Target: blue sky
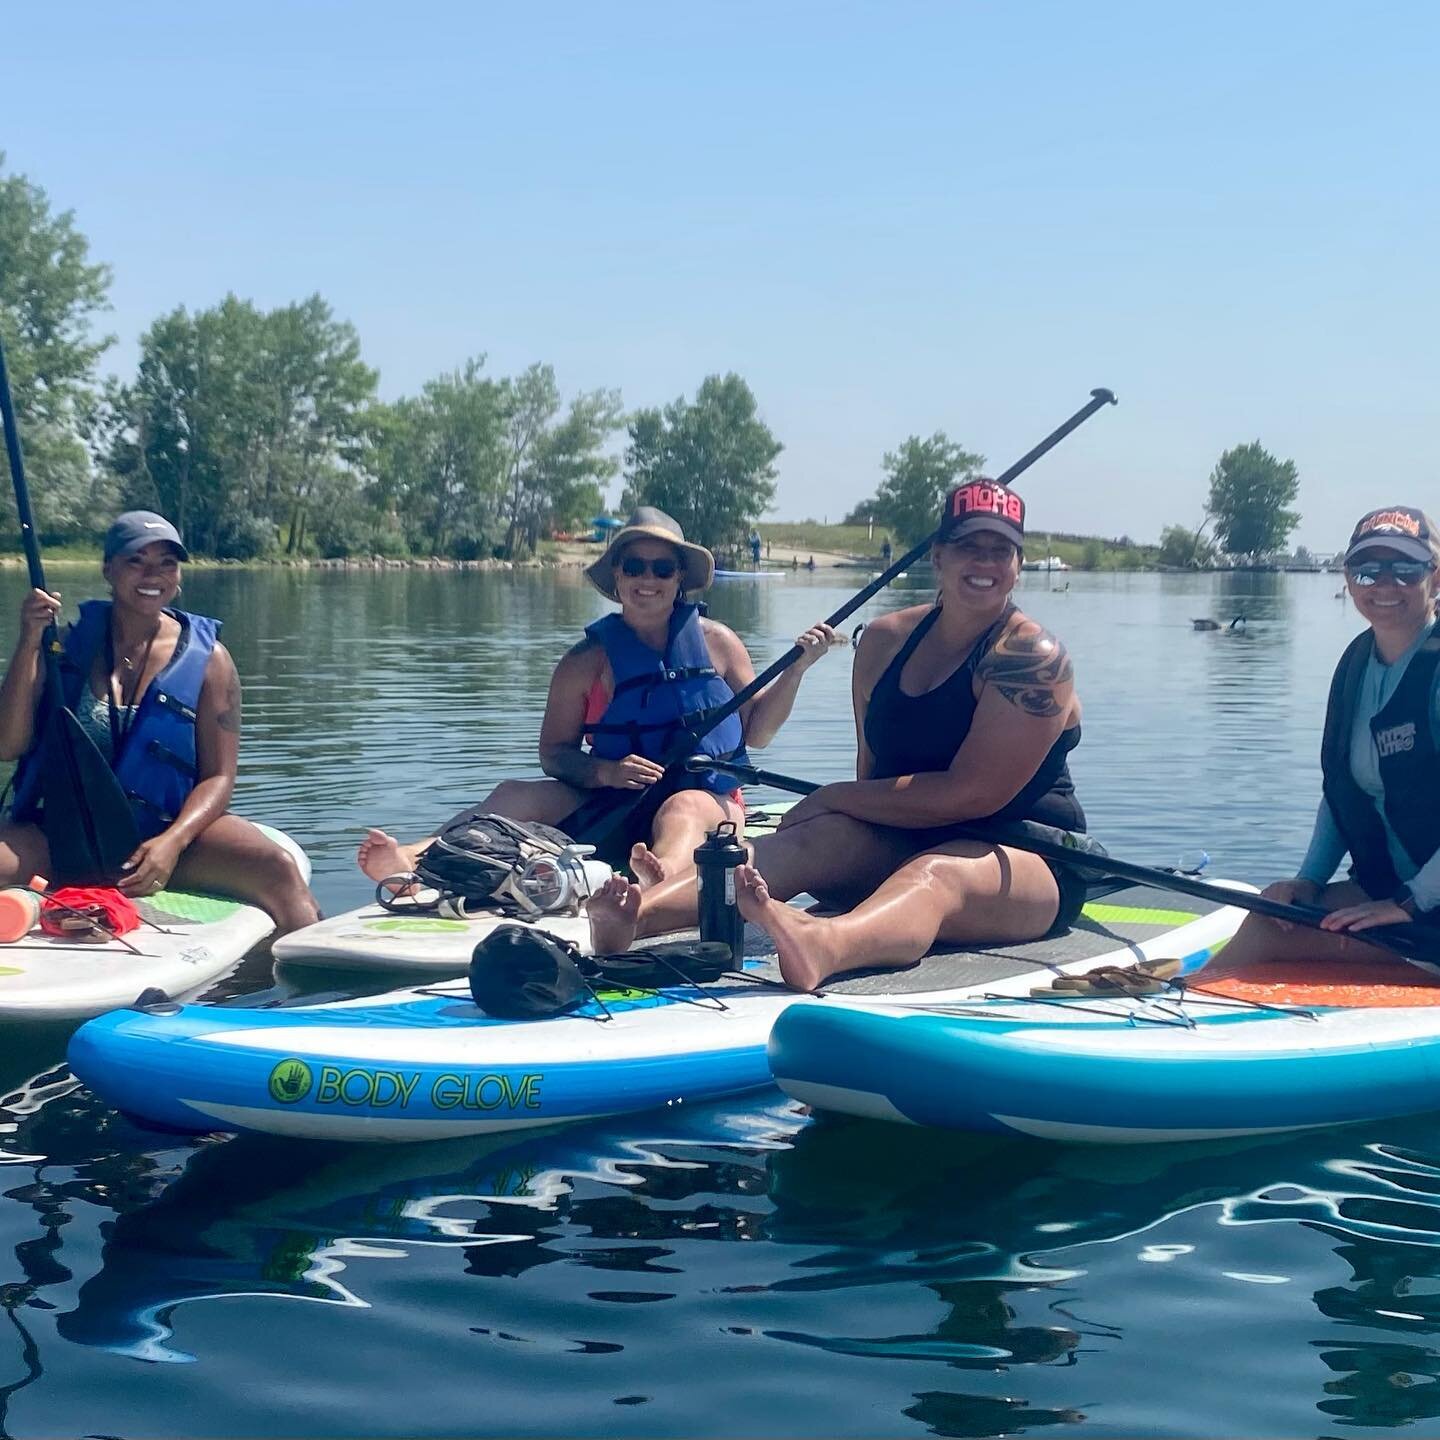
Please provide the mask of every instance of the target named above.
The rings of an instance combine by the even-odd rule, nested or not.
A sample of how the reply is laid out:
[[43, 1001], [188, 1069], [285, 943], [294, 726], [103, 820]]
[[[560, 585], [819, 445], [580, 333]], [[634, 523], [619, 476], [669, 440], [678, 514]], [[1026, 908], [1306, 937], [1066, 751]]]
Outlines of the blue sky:
[[1155, 538], [1164, 524], [1198, 520], [1210, 469], [1224, 447], [1256, 438], [1301, 469], [1299, 541], [1330, 551], [1364, 508], [1395, 501], [1436, 507], [1437, 118], [1440, 6], [1419, 3], [1083, 4], [355, 4], [27, 4], [6, 14], [0, 146], [76, 220], [114, 274], [110, 369], [129, 374], [144, 327], [174, 305], [209, 306], [230, 290], [268, 307], [318, 291], [356, 328], [390, 398], [482, 351], [500, 375], [548, 360], [566, 391], [617, 386], [630, 407], [665, 402], [725, 369], [743, 374], [783, 444], [776, 516], [833, 519], [875, 488], [883, 451], [939, 428], [1001, 468], [1104, 384], [1122, 399], [1026, 477], [1032, 527]]

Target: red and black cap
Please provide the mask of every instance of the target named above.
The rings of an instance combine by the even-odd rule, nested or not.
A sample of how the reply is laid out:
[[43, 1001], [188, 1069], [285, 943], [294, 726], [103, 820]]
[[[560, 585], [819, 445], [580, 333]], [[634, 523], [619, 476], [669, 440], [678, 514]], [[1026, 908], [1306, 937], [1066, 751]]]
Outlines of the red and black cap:
[[1000, 534], [1021, 550], [1024, 543], [1025, 504], [1021, 496], [1000, 483], [981, 477], [954, 488], [947, 496], [939, 524], [938, 537], [941, 542], [950, 541], [978, 531], [987, 531]]
[[1395, 551], [1409, 559], [1425, 562], [1433, 560], [1430, 529], [1424, 512], [1411, 507], [1393, 506], [1372, 511], [1363, 516], [1356, 525], [1349, 540], [1344, 559], [1347, 565], [1368, 551], [1386, 549]]

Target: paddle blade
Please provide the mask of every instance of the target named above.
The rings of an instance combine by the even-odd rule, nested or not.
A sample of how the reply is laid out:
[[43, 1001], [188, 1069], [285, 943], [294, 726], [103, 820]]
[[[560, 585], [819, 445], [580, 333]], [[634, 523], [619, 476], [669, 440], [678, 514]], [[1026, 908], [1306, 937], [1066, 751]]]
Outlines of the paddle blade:
[[42, 758], [43, 829], [51, 855], [51, 880], [67, 884], [94, 885], [113, 884], [121, 875], [121, 867], [141, 841], [131, 805], [108, 762], [71, 711], [63, 707], [51, 712], [47, 725]]

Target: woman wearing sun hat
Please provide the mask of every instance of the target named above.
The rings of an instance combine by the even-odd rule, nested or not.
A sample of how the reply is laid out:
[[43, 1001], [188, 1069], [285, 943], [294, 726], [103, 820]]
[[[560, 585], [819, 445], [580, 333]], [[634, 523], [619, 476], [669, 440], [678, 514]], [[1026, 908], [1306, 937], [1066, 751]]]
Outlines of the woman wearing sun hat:
[[[1297, 876], [1271, 885], [1262, 893], [1281, 902], [1317, 905], [1329, 912], [1319, 932], [1252, 915], [1204, 974], [1209, 978], [1265, 959], [1389, 959], [1392, 953], [1354, 938], [1373, 926], [1440, 923], [1440, 635], [1436, 635], [1436, 597], [1440, 544], [1433, 521], [1418, 508], [1391, 505], [1365, 514], [1356, 524], [1343, 559], [1348, 591], [1367, 627], [1344, 651], [1331, 683], [1321, 750], [1322, 794], [1309, 848]], [[1351, 861], [1348, 879], [1331, 879], [1347, 853]]]
[[[587, 627], [584, 638], [561, 659], [552, 678], [538, 746], [545, 780], [505, 780], [478, 807], [507, 817], [565, 827], [583, 806], [587, 816], [644, 790], [658, 780], [672, 743], [701, 713], [722, 706], [756, 677], [746, 646], [732, 630], [706, 616], [688, 596], [710, 587], [715, 563], [708, 549], [686, 540], [679, 522], [652, 506], [639, 507], [585, 573], [594, 588], [621, 608]], [[630, 860], [643, 886], [693, 869], [692, 850], [724, 819], [743, 824], [744, 808], [732, 781], [708, 771], [688, 778], [660, 804], [652, 820], [648, 846], [637, 840]], [[805, 655], [730, 719], [706, 735], [697, 748], [706, 755], [743, 758], [745, 745], [767, 745], [789, 715], [803, 672], [841, 640], [823, 623], [797, 637]], [[411, 870], [428, 840], [404, 846], [380, 830], [371, 830], [356, 856], [362, 871], [377, 881]]]
[[[949, 493], [931, 554], [940, 595], [936, 604], [907, 607], [867, 623], [856, 655], [853, 688], [858, 744], [856, 780], [821, 787], [789, 811], [777, 833], [756, 840], [752, 864], [736, 871], [740, 911], [771, 934], [786, 983], [810, 991], [843, 969], [900, 967], [919, 959], [936, 940], [1005, 942], [1035, 939], [1074, 923], [1086, 890], [1073, 868], [1051, 864], [1018, 847], [961, 837], [975, 823], [1041, 825], [1051, 841], [1086, 830], [1067, 767], [1067, 754], [1079, 742], [1081, 713], [1068, 654], [1060, 641], [1020, 611], [1011, 598], [1023, 557], [1025, 505], [1016, 491], [978, 478]], [[589, 902], [596, 952], [626, 949], [636, 933], [654, 934], [695, 922], [694, 882], [664, 884], [637, 896], [617, 877]], [[780, 902], [806, 892], [855, 908], [822, 919]]]
[[[81, 602], [79, 619], [66, 632], [60, 670], [65, 702], [114, 770], [130, 800], [141, 839], [117, 888], [137, 898], [163, 889], [173, 876], [185, 886], [230, 894], [265, 908], [281, 930], [297, 928], [320, 918], [315, 901], [289, 854], [250, 822], [227, 812], [236, 779], [241, 713], [241, 686], [232, 658], [218, 639], [220, 622], [176, 608], [187, 551], [173, 523], [151, 511], [128, 511], [114, 519], [103, 541], [103, 573], [112, 591], [110, 600]], [[19, 638], [0, 691], [0, 759], [20, 758], [10, 822], [0, 825], [0, 886], [51, 873], [49, 850], [40, 826], [42, 778], [34, 724], [46, 676], [40, 653], [43, 634], [61, 613], [60, 596], [33, 588], [21, 604]]]

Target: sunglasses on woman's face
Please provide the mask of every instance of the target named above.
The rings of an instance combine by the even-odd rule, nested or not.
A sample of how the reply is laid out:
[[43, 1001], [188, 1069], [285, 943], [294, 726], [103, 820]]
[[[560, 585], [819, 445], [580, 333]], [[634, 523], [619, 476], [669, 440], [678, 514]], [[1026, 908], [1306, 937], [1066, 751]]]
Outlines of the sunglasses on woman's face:
[[1402, 559], [1359, 562], [1346, 567], [1346, 574], [1360, 587], [1374, 586], [1387, 572], [1398, 586], [1406, 587], [1422, 582], [1434, 569], [1431, 563]]
[[638, 578], [648, 573], [660, 580], [669, 580], [679, 571], [679, 562], [671, 558], [659, 558], [649, 559], [633, 556], [626, 556], [620, 562], [619, 568], [626, 577]]

